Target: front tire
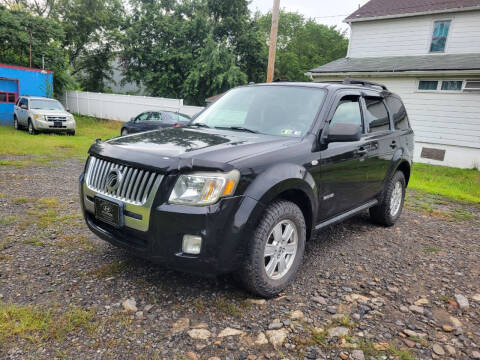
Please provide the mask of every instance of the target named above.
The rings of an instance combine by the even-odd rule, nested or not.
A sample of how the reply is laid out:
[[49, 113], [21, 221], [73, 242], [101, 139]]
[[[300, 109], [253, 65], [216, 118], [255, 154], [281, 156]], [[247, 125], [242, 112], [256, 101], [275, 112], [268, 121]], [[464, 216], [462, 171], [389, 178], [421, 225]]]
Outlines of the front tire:
[[68, 130], [67, 135], [72, 136], [76, 135], [75, 134], [75, 130], [71, 130], [73, 131], [69, 131]]
[[404, 202], [406, 183], [405, 176], [401, 171], [397, 171], [386, 185], [384, 195], [380, 203], [369, 210], [371, 218], [376, 223], [386, 226], [393, 226], [401, 214]]
[[121, 136], [125, 136], [128, 135], [128, 130], [124, 128], [123, 130], [122, 128], [121, 135]]
[[18, 120], [16, 116], [14, 116], [14, 126], [15, 130], [20, 130], [21, 128], [18, 122]]
[[28, 125], [28, 131], [30, 135], [37, 135], [38, 133], [39, 132], [35, 129], [33, 124], [31, 120], [29, 118]]
[[300, 208], [290, 201], [280, 200], [274, 202], [267, 208], [254, 233], [248, 244], [247, 255], [243, 265], [237, 274], [239, 279], [247, 290], [262, 297], [270, 298], [275, 296], [287, 287], [295, 278], [303, 259], [306, 237], [306, 228], [304, 216]]

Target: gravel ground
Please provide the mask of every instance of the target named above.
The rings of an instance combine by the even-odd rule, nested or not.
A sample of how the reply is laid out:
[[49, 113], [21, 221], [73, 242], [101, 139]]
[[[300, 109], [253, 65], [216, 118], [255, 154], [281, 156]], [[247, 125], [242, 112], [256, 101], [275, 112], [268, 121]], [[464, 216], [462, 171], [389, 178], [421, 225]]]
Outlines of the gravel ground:
[[[385, 228], [371, 224], [366, 213], [321, 232], [307, 244], [305, 263], [295, 283], [275, 300], [256, 299], [236, 286], [230, 277], [211, 279], [175, 272], [136, 258], [98, 239], [89, 231], [81, 218], [77, 192], [77, 178], [84, 164], [73, 159], [50, 166], [0, 167], [0, 315], [0, 358], [144, 359], [347, 359], [480, 358], [480, 208], [409, 193], [408, 207], [395, 227]], [[32, 318], [43, 321], [27, 322]]]

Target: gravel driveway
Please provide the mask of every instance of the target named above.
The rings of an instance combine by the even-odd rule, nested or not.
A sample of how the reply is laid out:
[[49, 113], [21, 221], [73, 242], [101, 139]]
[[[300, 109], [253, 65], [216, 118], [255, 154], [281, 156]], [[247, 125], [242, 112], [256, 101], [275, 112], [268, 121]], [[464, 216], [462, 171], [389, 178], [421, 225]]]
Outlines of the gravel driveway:
[[384, 228], [371, 224], [366, 213], [323, 231], [307, 244], [305, 263], [295, 283], [279, 297], [271, 300], [255, 299], [238, 287], [230, 277], [211, 279], [171, 271], [137, 258], [98, 239], [89, 231], [81, 218], [77, 192], [77, 179], [83, 165], [74, 159], [49, 166], [16, 168], [11, 166], [0, 167], [0, 352], [0, 358], [143, 359], [348, 359], [392, 358], [407, 359], [453, 358], [464, 359], [480, 357], [480, 209], [409, 193], [408, 206], [395, 228]]

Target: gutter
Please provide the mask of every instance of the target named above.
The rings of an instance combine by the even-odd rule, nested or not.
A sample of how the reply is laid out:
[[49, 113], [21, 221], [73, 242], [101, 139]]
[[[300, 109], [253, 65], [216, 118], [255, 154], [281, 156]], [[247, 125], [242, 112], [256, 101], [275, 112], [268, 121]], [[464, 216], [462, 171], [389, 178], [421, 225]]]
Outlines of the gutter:
[[472, 75], [480, 75], [480, 69], [470, 69], [465, 70], [440, 70], [418, 71], [413, 70], [407, 71], [366, 71], [344, 72], [308, 72], [304, 74], [309, 77], [313, 80], [319, 77], [339, 77], [356, 76], [363, 77], [361, 76], [384, 77], [411, 77], [431, 75], [434, 76], [453, 76], [457, 75], [461, 76]]
[[478, 10], [480, 11], [480, 6], [473, 6], [469, 7], [465, 7], [446, 9], [435, 10], [429, 11], [408, 13], [391, 15], [377, 16], [366, 17], [352, 18], [353, 19], [346, 18], [343, 22], [350, 24], [356, 22], [364, 22], [369, 21], [389, 19], [410, 17], [428, 15], [441, 14], [448, 13], [473, 11]]

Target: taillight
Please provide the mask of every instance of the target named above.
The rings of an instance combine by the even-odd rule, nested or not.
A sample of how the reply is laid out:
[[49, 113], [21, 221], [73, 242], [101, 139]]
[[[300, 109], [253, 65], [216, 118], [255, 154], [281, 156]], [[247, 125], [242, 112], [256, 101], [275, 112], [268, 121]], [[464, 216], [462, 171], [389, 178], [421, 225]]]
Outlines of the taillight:
[[175, 127], [181, 127], [184, 126], [180, 123], [176, 123], [172, 126]]

